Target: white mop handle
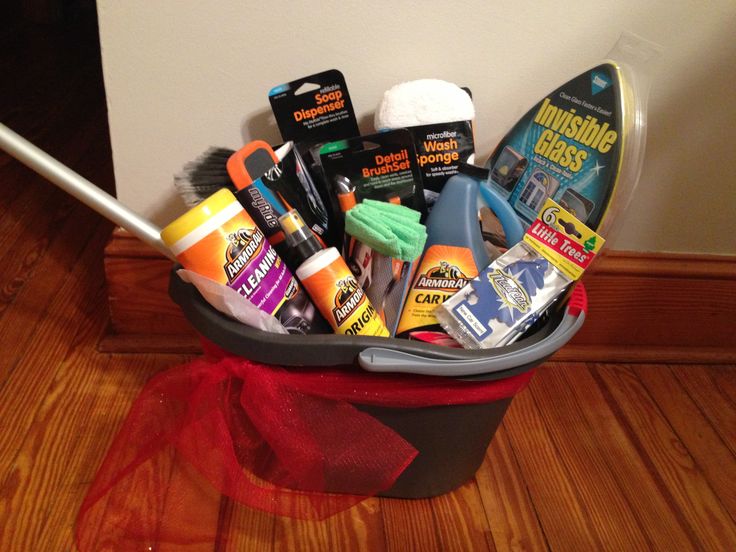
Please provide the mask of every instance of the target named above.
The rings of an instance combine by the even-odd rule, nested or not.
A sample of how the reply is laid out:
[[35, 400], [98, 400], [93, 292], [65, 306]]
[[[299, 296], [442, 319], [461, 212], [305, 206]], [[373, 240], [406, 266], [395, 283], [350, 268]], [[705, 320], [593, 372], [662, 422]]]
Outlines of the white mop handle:
[[0, 122], [0, 148], [100, 214], [125, 229], [169, 258], [175, 260], [174, 256], [161, 239], [159, 228], [121, 203], [115, 198], [55, 159], [4, 125]]

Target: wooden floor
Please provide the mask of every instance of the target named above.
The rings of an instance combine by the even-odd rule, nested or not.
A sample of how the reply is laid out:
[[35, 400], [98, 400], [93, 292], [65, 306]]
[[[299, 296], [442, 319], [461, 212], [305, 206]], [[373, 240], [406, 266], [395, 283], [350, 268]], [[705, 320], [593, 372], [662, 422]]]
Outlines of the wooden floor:
[[[248, 511], [230, 520], [227, 550], [521, 550], [736, 550], [736, 372], [733, 366], [548, 364], [538, 371], [530, 387], [515, 399], [475, 479], [451, 494], [430, 500], [371, 499], [324, 522], [301, 522]], [[0, 552], [74, 550], [72, 531], [77, 510], [109, 444], [139, 390], [151, 375], [187, 359], [176, 355], [110, 355], [97, 352], [96, 345], [106, 330], [107, 319], [101, 253], [112, 226], [6, 156], [0, 154], [0, 531]], [[94, 24], [83, 21], [63, 27], [34, 28], [14, 21], [0, 29], [1, 94], [0, 119], [92, 180], [112, 190], [112, 172]]]

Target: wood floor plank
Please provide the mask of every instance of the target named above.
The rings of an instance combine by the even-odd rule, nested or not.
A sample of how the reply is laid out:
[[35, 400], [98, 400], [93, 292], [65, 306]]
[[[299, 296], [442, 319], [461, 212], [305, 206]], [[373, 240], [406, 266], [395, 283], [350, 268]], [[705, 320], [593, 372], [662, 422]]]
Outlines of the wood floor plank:
[[483, 464], [476, 475], [477, 484], [495, 548], [499, 552], [508, 552], [522, 550], [540, 551], [549, 549], [545, 537], [516, 458], [510, 444], [503, 422], [492, 439]]
[[[223, 497], [219, 491], [207, 480], [199, 474], [198, 469], [178, 454], [171, 468], [166, 497], [159, 514], [161, 522], [156, 533], [162, 536], [163, 543], [152, 542], [150, 547], [175, 552], [212, 552], [219, 528], [219, 521]], [[182, 540], [182, 534], [187, 536]]]
[[[139, 375], [131, 386], [131, 375], [140, 374], [141, 370], [128, 361], [121, 372], [109, 356], [96, 354], [94, 344], [105, 322], [102, 316], [97, 327], [83, 327], [73, 341], [79, 344], [66, 358], [46, 368], [55, 377], [16, 456], [1, 489], [0, 525], [22, 528], [23, 531], [4, 532], [0, 538], [0, 550], [35, 549], [58, 539], [71, 543], [72, 522], [82, 499], [81, 494], [99, 464], [99, 458], [106, 449], [117, 425], [129, 407], [134, 395], [143, 384]], [[158, 368], [166, 356], [151, 358]], [[113, 429], [106, 421], [112, 417], [115, 423]], [[144, 366], [146, 378], [151, 373], [150, 367]], [[85, 485], [75, 484], [75, 478], [81, 478]], [[56, 530], [47, 535], [51, 528]]]
[[381, 511], [378, 498], [372, 498], [358, 504], [352, 508], [321, 521], [302, 520], [279, 517], [275, 518], [273, 550], [312, 550], [316, 551], [325, 550], [343, 551], [364, 550], [368, 551], [383, 550], [383, 541]]
[[[86, 525], [90, 530], [85, 536], [86, 550], [113, 550], [122, 549], [147, 549], [148, 545], [155, 549], [159, 546], [157, 542], [142, 541], [141, 534], [154, 535], [169, 528], [164, 524], [156, 526], [155, 521], [163, 518], [161, 514], [179, 498], [175, 493], [160, 494], [162, 489], [168, 491], [171, 487], [172, 479], [184, 471], [178, 469], [176, 453], [166, 448], [157, 458], [155, 464], [145, 464], [118, 482], [97, 504]], [[115, 383], [107, 387], [110, 392], [127, 390], [120, 402], [121, 410], [115, 410], [115, 416], [110, 416], [105, 407], [105, 400], [114, 401], [113, 397], [106, 393], [95, 407], [95, 418], [84, 429], [85, 435], [89, 433], [93, 442], [97, 432], [111, 428], [107, 432], [111, 438], [117, 433], [129, 408], [147, 380], [156, 372], [181, 364], [186, 359], [180, 356], [138, 355], [114, 355], [116, 363], [114, 367]], [[102, 460], [102, 455], [98, 449], [97, 457], [83, 460], [73, 486], [79, 490], [77, 506], [72, 510], [77, 511]], [[94, 532], [103, 519], [111, 515], [114, 508], [114, 525], [104, 524], [104, 531]], [[137, 496], [138, 511], [130, 511], [126, 505], [130, 496]], [[210, 519], [209, 535], [212, 540], [217, 528], [215, 504], [214, 519]], [[190, 506], [187, 511], [195, 517], [203, 508]], [[67, 526], [69, 539], [73, 528], [71, 524]], [[110, 441], [101, 452], [106, 453]], [[131, 524], [133, 533], [126, 532]], [[157, 549], [166, 550], [164, 543]]]
[[326, 520], [330, 538], [330, 550], [336, 550], [370, 552], [381, 551], [385, 549], [384, 530], [383, 519], [381, 513], [381, 499], [375, 498], [370, 498], [356, 505], [349, 510], [340, 513]]
[[9, 252], [12, 244], [32, 227], [31, 220], [25, 218], [24, 214], [38, 207], [43, 200], [49, 198], [41, 195], [41, 190], [46, 188], [41, 177], [31, 175], [27, 169], [7, 156], [0, 154], [0, 160], [4, 161], [4, 166], [0, 164], [0, 181], [7, 183], [0, 187], [0, 249], [6, 256]]
[[473, 479], [454, 491], [450, 493], [433, 498], [431, 503], [433, 510], [436, 530], [441, 550], [462, 552], [467, 551], [496, 550], [490, 532], [490, 526], [483, 509], [483, 505], [476, 481]]
[[222, 525], [223, 535], [217, 549], [226, 550], [313, 550], [378, 551], [385, 548], [379, 498], [369, 498], [347, 510], [336, 514], [322, 521], [295, 520], [286, 517], [272, 516], [229, 502], [225, 511]]
[[314, 521], [291, 519], [278, 517], [275, 521], [274, 539], [273, 548], [274, 551], [283, 551], [302, 550], [306, 552], [311, 551], [315, 551], [332, 550], [332, 544], [329, 525], [328, 521]]
[[700, 409], [683, 388], [669, 367], [662, 365], [637, 366], [636, 374], [668, 421], [680, 440], [685, 446], [729, 513], [732, 519], [736, 520], [736, 477], [723, 467], [736, 465], [736, 457]]
[[100, 279], [100, 274], [90, 269], [92, 257], [96, 258], [99, 253], [102, 240], [98, 236], [90, 242], [78, 267], [69, 273], [63, 283], [55, 283], [52, 297], [44, 297], [48, 305], [37, 305], [35, 297], [29, 300], [46, 315], [37, 320], [39, 313], [31, 309], [13, 315], [12, 319], [19, 325], [29, 326], [17, 333], [0, 320], [0, 325], [6, 333], [2, 333], [4, 354], [0, 356], [0, 365], [3, 369], [4, 379], [0, 387], [0, 474], [4, 474], [32, 421], [54, 376], [54, 371], [47, 369], [68, 356], [68, 352], [75, 347], [75, 341], [96, 330], [99, 335], [105, 322], [104, 286]]
[[[166, 505], [166, 495], [159, 492], [161, 489], [168, 490], [175, 468], [176, 457], [173, 450], [168, 449], [153, 463], [145, 463], [116, 483], [102, 499], [99, 505], [98, 517], [89, 520], [95, 521], [103, 519], [107, 522], [112, 518], [114, 523], [103, 523], [91, 526], [91, 531], [82, 535], [82, 545], [86, 551], [107, 550], [165, 549], [169, 541], [148, 536], [157, 534], [159, 517]], [[126, 507], [131, 497], [136, 497], [137, 509]]]
[[441, 550], [440, 540], [434, 528], [435, 522], [430, 499], [405, 500], [399, 499], [382, 499], [381, 508], [384, 524], [386, 550], [390, 552], [403, 552], [409, 550], [420, 550], [429, 552]]
[[51, 216], [44, 216], [36, 223], [30, 222], [38, 218], [32, 213], [28, 213], [28, 219], [22, 218], [28, 223], [28, 227], [11, 228], [6, 235], [7, 247], [0, 246], [0, 266], [4, 266], [0, 278], [0, 319], [11, 306], [23, 287], [32, 280], [43, 257], [48, 251], [50, 245], [57, 237], [57, 230], [71, 214], [75, 205], [73, 199], [66, 197], [61, 197], [59, 193], [49, 194], [48, 201], [39, 201], [35, 198], [31, 199], [32, 203], [39, 207], [39, 213], [46, 211]]
[[[56, 498], [48, 511], [48, 517], [38, 540], [47, 544], [49, 550], [72, 550], [73, 531], [77, 513], [90, 484], [133, 401], [146, 381], [155, 373], [170, 366], [184, 362], [188, 358], [180, 355], [112, 355], [107, 366], [90, 365], [87, 376], [91, 384], [79, 386], [58, 406], [61, 412], [80, 410], [83, 415], [75, 419], [73, 434], [77, 437], [68, 446], [68, 458], [63, 480], [55, 494]], [[88, 344], [88, 356], [92, 358], [103, 356], [94, 354], [94, 344]]]
[[[87, 286], [80, 287], [76, 297], [100, 288], [104, 281], [101, 269], [103, 263], [96, 264], [93, 259], [99, 259], [100, 247], [106, 240], [110, 227], [107, 222], [101, 222], [99, 216], [91, 213], [82, 206], [76, 206], [60, 230], [59, 240], [53, 242], [48, 251], [40, 260], [36, 270], [39, 277], [33, 278], [32, 285], [23, 285], [0, 320], [0, 332], [6, 344], [5, 355], [0, 356], [0, 387], [9, 376], [24, 351], [31, 345], [30, 340], [39, 325], [50, 322], [63, 323], [60, 318], [49, 318], [54, 303], [60, 308], [64, 300], [72, 300], [66, 295], [60, 298], [64, 284], [70, 278], [84, 279]], [[91, 226], [94, 230], [89, 239], [78, 239], [74, 237], [84, 230], [84, 234], [89, 234]], [[80, 257], [84, 252], [87, 256], [80, 265]], [[79, 273], [84, 272], [88, 274], [83, 276]]]
[[732, 403], [736, 410], [736, 367], [725, 365], [713, 365], [706, 368], [713, 382], [728, 398]]
[[601, 550], [601, 543], [573, 480], [563, 462], [529, 389], [525, 389], [515, 397], [504, 420], [511, 444], [519, 463], [520, 470], [526, 482], [551, 551], [586, 550]]
[[297, 520], [276, 516], [273, 539], [274, 550], [307, 550], [362, 551], [380, 551], [385, 549], [383, 534], [383, 521], [381, 517], [381, 506], [378, 498], [369, 498], [347, 510], [321, 521]]
[[609, 467], [605, 456], [591, 432], [580, 405], [561, 376], [562, 371], [568, 372], [573, 379], [580, 371], [587, 371], [586, 365], [581, 363], [556, 364], [550, 363], [537, 373], [529, 388], [560, 458], [564, 464], [591, 520], [592, 529], [596, 532], [603, 550], [622, 550], [628, 547], [639, 551], [652, 548], [639, 521], [633, 513], [629, 502], [623, 494], [615, 477]]
[[48, 522], [47, 513], [57, 517], [58, 511], [50, 511], [67, 476], [67, 470], [73, 470], [75, 461], [74, 451], [77, 438], [75, 427], [87, 413], [88, 405], [76, 400], [76, 392], [91, 386], [90, 368], [106, 370], [108, 359], [72, 355], [67, 362], [50, 367], [57, 375], [9, 469], [0, 490], [0, 526], [14, 527], [14, 531], [6, 531], [0, 534], [0, 550], [31, 550], [41, 548], [40, 534]]
[[[697, 404], [714, 429], [721, 437], [732, 453], [736, 454], [736, 405], [733, 401], [731, 395], [733, 391], [734, 379], [736, 375], [732, 368], [725, 372], [709, 369], [703, 366], [671, 366], [671, 370], [689, 395]], [[731, 393], [727, 390], [731, 388]]]
[[684, 517], [650, 463], [645, 452], [639, 449], [620, 413], [615, 401], [593, 377], [589, 370], [574, 373], [562, 370], [556, 374], [564, 380], [580, 405], [581, 411], [587, 419], [592, 437], [597, 443], [619, 483], [619, 487], [645, 530], [653, 550], [667, 551], [697, 548], [697, 539]]
[[274, 550], [325, 550], [350, 552], [355, 551], [375, 552], [385, 550], [383, 519], [381, 515], [381, 499], [369, 498], [348, 509], [322, 521], [297, 520], [276, 516], [273, 539]]
[[697, 546], [718, 551], [736, 549], [736, 528], [733, 521], [694, 460], [642, 384], [629, 366], [597, 365], [595, 374], [614, 399], [634, 435], [638, 448], [645, 454], [680, 510], [685, 514], [689, 526], [697, 538]]
[[[65, 243], [58, 244], [51, 250], [53, 242], [74, 242], [78, 236], [85, 236], [88, 232], [80, 232], [77, 225], [74, 233], [64, 232], [65, 222], [84, 209], [90, 209], [80, 205], [78, 201], [23, 166], [24, 173], [21, 181], [14, 184], [21, 189], [20, 195], [9, 210], [6, 216], [0, 217], [0, 265], [3, 269], [0, 273], [0, 319], [16, 298], [21, 288], [32, 279], [37, 270], [43, 270], [42, 258], [47, 254], [58, 255], [62, 252], [74, 254]], [[87, 173], [104, 174], [105, 170], [94, 164], [93, 160], [100, 156], [94, 150], [104, 150], [103, 130], [93, 119], [85, 122], [89, 128], [80, 128], [79, 131], [88, 133], [90, 142], [81, 142], [83, 150], [77, 154], [84, 159], [82, 170]], [[4, 174], [0, 171], [0, 181], [4, 180]]]
[[215, 544], [214, 552], [267, 552], [273, 550], [274, 542], [275, 517], [267, 513], [241, 506], [228, 499], [224, 498], [223, 507], [221, 513], [221, 520], [218, 540]]

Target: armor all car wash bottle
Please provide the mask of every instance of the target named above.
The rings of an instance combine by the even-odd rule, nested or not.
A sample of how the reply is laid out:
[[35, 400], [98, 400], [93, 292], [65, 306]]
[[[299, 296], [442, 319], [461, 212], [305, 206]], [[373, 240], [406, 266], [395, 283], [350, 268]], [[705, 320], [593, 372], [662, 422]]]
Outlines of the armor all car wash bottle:
[[485, 248], [478, 220], [478, 198], [479, 184], [477, 180], [465, 174], [457, 174], [448, 180], [427, 221], [428, 238], [410, 290], [403, 308], [397, 331], [397, 337], [412, 338], [414, 333], [421, 334], [424, 341], [433, 332], [444, 335], [434, 313], [437, 307], [463, 287], [491, 262]]

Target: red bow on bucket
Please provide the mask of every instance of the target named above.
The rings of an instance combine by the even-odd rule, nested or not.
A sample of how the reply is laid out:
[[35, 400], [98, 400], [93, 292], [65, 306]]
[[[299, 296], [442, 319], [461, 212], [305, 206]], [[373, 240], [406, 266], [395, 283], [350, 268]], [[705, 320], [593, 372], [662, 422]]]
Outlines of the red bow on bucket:
[[324, 519], [390, 487], [413, 460], [418, 451], [398, 434], [352, 404], [407, 408], [455, 404], [478, 404], [511, 397], [526, 385], [533, 371], [492, 382], [471, 383], [437, 377], [373, 374], [342, 369], [289, 369], [259, 364], [219, 353], [221, 357], [195, 361], [169, 370], [152, 378], [136, 400], [86, 496], [79, 513], [76, 534], [79, 551], [155, 549], [162, 543], [188, 546], [215, 542], [223, 496], [237, 503], [274, 514], [306, 519]]

